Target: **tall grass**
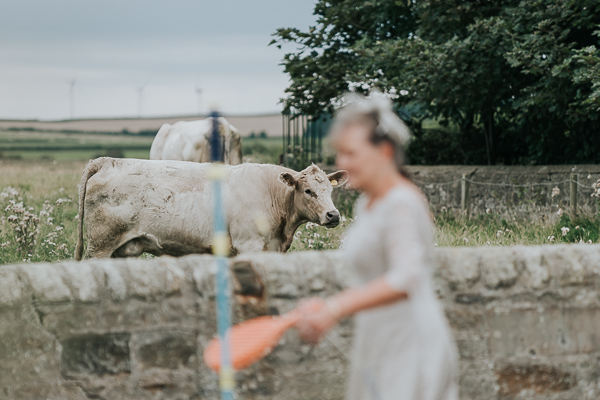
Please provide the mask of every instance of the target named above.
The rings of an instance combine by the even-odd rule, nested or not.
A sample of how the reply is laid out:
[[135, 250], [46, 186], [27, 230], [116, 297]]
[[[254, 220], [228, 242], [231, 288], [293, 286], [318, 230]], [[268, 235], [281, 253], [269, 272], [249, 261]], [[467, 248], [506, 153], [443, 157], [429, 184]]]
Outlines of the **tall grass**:
[[27, 262], [51, 261], [71, 258], [76, 244], [77, 220], [77, 187], [85, 162], [67, 162], [45, 161], [28, 162], [24, 161], [0, 161], [0, 264]]
[[250, 137], [244, 137], [242, 140], [242, 149], [244, 161], [245, 162], [279, 164], [279, 158], [282, 151], [282, 143], [281, 138], [262, 138], [258, 137], [254, 138]]

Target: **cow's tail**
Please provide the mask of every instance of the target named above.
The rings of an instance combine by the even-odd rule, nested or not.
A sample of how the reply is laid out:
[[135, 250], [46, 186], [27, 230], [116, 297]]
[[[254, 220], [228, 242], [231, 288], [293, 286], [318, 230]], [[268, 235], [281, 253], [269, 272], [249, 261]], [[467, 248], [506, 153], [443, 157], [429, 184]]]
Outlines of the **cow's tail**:
[[87, 180], [99, 171], [106, 160], [106, 158], [102, 157], [89, 162], [83, 172], [79, 187], [79, 199], [78, 222], [78, 232], [77, 243], [74, 258], [78, 261], [82, 260], [83, 254], [84, 241], [83, 234], [84, 214]]

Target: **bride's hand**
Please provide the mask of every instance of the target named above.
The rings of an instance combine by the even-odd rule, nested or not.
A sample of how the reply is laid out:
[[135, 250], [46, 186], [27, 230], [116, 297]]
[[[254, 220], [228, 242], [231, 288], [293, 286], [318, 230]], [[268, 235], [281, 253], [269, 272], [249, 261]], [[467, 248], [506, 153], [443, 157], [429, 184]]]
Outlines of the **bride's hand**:
[[313, 298], [302, 300], [296, 309], [301, 315], [301, 319], [296, 323], [301, 339], [307, 342], [316, 344], [327, 331], [328, 331], [338, 322], [339, 318], [331, 310], [324, 299], [315, 297]]

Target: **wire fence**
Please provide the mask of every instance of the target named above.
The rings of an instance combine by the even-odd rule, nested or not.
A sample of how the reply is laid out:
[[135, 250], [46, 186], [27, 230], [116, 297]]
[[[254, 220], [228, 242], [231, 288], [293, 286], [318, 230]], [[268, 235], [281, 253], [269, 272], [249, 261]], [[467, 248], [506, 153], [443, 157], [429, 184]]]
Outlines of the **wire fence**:
[[502, 183], [476, 181], [468, 178], [459, 178], [453, 180], [442, 182], [438, 182], [432, 181], [428, 182], [415, 179], [412, 179], [412, 181], [418, 184], [425, 186], [433, 185], [438, 186], [450, 185], [464, 181], [474, 185], [489, 186], [505, 187], [520, 188], [524, 188], [542, 186], [556, 186], [567, 183], [573, 183], [580, 187], [595, 190], [594, 185], [585, 185], [581, 183], [576, 180], [570, 179], [552, 182], [542, 182], [522, 184]]
[[[600, 178], [592, 185], [579, 182], [579, 174], [571, 173], [568, 179], [564, 179], [553, 181], [543, 181], [520, 183], [485, 181], [472, 179], [472, 175], [462, 174], [461, 178], [452, 179], [444, 181], [428, 181], [413, 179], [413, 182], [420, 186], [431, 202], [443, 209], [451, 208], [456, 205], [456, 190], [454, 197], [451, 192], [459, 186], [460, 190], [459, 209], [466, 216], [472, 211], [481, 211], [490, 212], [489, 203], [494, 208], [505, 211], [510, 209], [529, 212], [533, 210], [539, 211], [548, 210], [548, 207], [557, 207], [557, 212], [562, 214], [562, 207], [568, 206], [569, 212], [573, 215], [578, 214], [578, 206], [586, 206], [596, 208], [597, 202], [595, 198], [600, 198]], [[476, 186], [482, 188], [476, 192], [477, 201], [474, 205], [471, 193]], [[488, 192], [485, 188], [508, 189], [499, 191]], [[587, 174], [587, 180], [592, 179], [592, 174]], [[454, 188], [442, 190], [450, 185]], [[533, 189], [528, 193], [525, 189]], [[541, 187], [549, 190], [537, 189]], [[515, 189], [514, 193], [511, 189]]]

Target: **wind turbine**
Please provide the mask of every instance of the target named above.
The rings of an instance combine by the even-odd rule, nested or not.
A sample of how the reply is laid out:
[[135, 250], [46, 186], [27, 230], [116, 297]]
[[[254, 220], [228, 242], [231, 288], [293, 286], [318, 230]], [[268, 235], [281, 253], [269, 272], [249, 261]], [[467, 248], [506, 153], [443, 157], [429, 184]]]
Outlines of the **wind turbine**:
[[142, 118], [143, 99], [144, 95], [144, 91], [149, 82], [150, 82], [151, 78], [148, 78], [144, 83], [136, 88], [138, 93], [138, 118]]
[[202, 88], [197, 85], [199, 84], [196, 84], [195, 90], [197, 97], [197, 113], [199, 117], [201, 114], [201, 100]]

